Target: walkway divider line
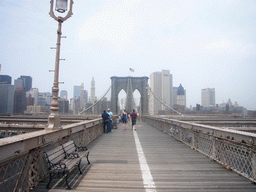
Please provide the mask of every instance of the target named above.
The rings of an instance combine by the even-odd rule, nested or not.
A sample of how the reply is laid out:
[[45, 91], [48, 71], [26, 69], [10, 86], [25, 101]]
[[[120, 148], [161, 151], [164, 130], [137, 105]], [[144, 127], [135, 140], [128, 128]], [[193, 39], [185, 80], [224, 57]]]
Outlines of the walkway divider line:
[[141, 145], [140, 142], [139, 138], [136, 131], [133, 131], [133, 133], [135, 141], [138, 157], [139, 159], [140, 167], [142, 175], [144, 187], [145, 188], [147, 192], [156, 192], [155, 182], [154, 184], [153, 178], [151, 174], [150, 169], [147, 162]]

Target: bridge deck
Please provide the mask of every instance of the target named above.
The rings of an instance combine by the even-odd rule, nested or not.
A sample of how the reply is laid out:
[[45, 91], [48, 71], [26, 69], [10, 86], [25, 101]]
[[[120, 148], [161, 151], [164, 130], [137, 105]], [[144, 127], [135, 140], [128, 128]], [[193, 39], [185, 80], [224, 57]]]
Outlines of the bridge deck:
[[[72, 191], [159, 191], [223, 191], [227, 192], [244, 191], [256, 191], [256, 185], [251, 184], [251, 182], [243, 177], [225, 168], [212, 160], [162, 132], [142, 122], [138, 122], [136, 133], [131, 130], [131, 124], [127, 124], [127, 129], [123, 131], [121, 123], [118, 125], [118, 129], [112, 131], [112, 133], [103, 135], [88, 146], [91, 152], [89, 157], [91, 164], [86, 166], [86, 160], [83, 161], [83, 174], [79, 175], [76, 170], [70, 176]], [[52, 181], [50, 191], [61, 191], [65, 189], [65, 181], [58, 179]], [[39, 184], [33, 191], [49, 191], [45, 189], [48, 178]]]

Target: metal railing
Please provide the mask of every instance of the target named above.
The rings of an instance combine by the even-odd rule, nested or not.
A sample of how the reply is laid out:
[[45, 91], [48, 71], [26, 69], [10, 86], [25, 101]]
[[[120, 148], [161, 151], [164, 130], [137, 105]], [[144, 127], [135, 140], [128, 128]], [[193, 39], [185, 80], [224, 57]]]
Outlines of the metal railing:
[[100, 118], [95, 120], [85, 121], [77, 123], [64, 126], [62, 130], [42, 130], [11, 137], [0, 139], [0, 186], [1, 192], [18, 191], [28, 191], [34, 187], [43, 179], [48, 175], [47, 167], [42, 157], [42, 153], [55, 147], [72, 139], [79, 145], [86, 145], [101, 135], [103, 131], [102, 126], [102, 121]]
[[171, 119], [161, 118], [149, 116], [143, 116], [142, 120], [148, 124], [159, 129], [168, 134], [172, 136], [176, 139], [190, 146], [194, 149], [200, 152], [219, 163], [223, 165], [227, 168], [236, 172], [251, 180], [252, 182], [256, 183], [256, 134], [252, 133], [245, 132], [227, 129], [223, 129], [215, 127], [204, 125], [187, 122]]

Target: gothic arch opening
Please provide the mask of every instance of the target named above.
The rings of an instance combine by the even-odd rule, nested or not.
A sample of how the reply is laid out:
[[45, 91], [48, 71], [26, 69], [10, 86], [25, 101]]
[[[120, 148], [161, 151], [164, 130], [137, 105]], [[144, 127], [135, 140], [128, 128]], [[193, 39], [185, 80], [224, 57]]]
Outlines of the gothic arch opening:
[[138, 112], [136, 113], [140, 113], [141, 98], [141, 94], [140, 93], [136, 88], [133, 93], [134, 104], [133, 109], [134, 109]]
[[121, 113], [125, 108], [125, 104], [127, 95], [125, 91], [124, 90], [123, 88], [118, 94], [118, 107], [119, 105], [118, 109], [119, 107], [118, 114], [122, 114]]

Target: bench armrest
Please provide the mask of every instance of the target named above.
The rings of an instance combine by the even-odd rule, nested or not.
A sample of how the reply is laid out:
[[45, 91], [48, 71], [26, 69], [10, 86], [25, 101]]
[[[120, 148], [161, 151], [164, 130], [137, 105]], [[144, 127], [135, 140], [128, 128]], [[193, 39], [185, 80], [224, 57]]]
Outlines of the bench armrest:
[[50, 166], [54, 169], [52, 170], [61, 170], [67, 168], [65, 163], [61, 162], [56, 163], [52, 164], [52, 166]]
[[79, 157], [79, 154], [77, 153], [67, 153], [67, 158], [70, 159], [74, 159]]
[[89, 149], [85, 146], [79, 146], [81, 147], [76, 147], [76, 150], [79, 151], [85, 151]]

